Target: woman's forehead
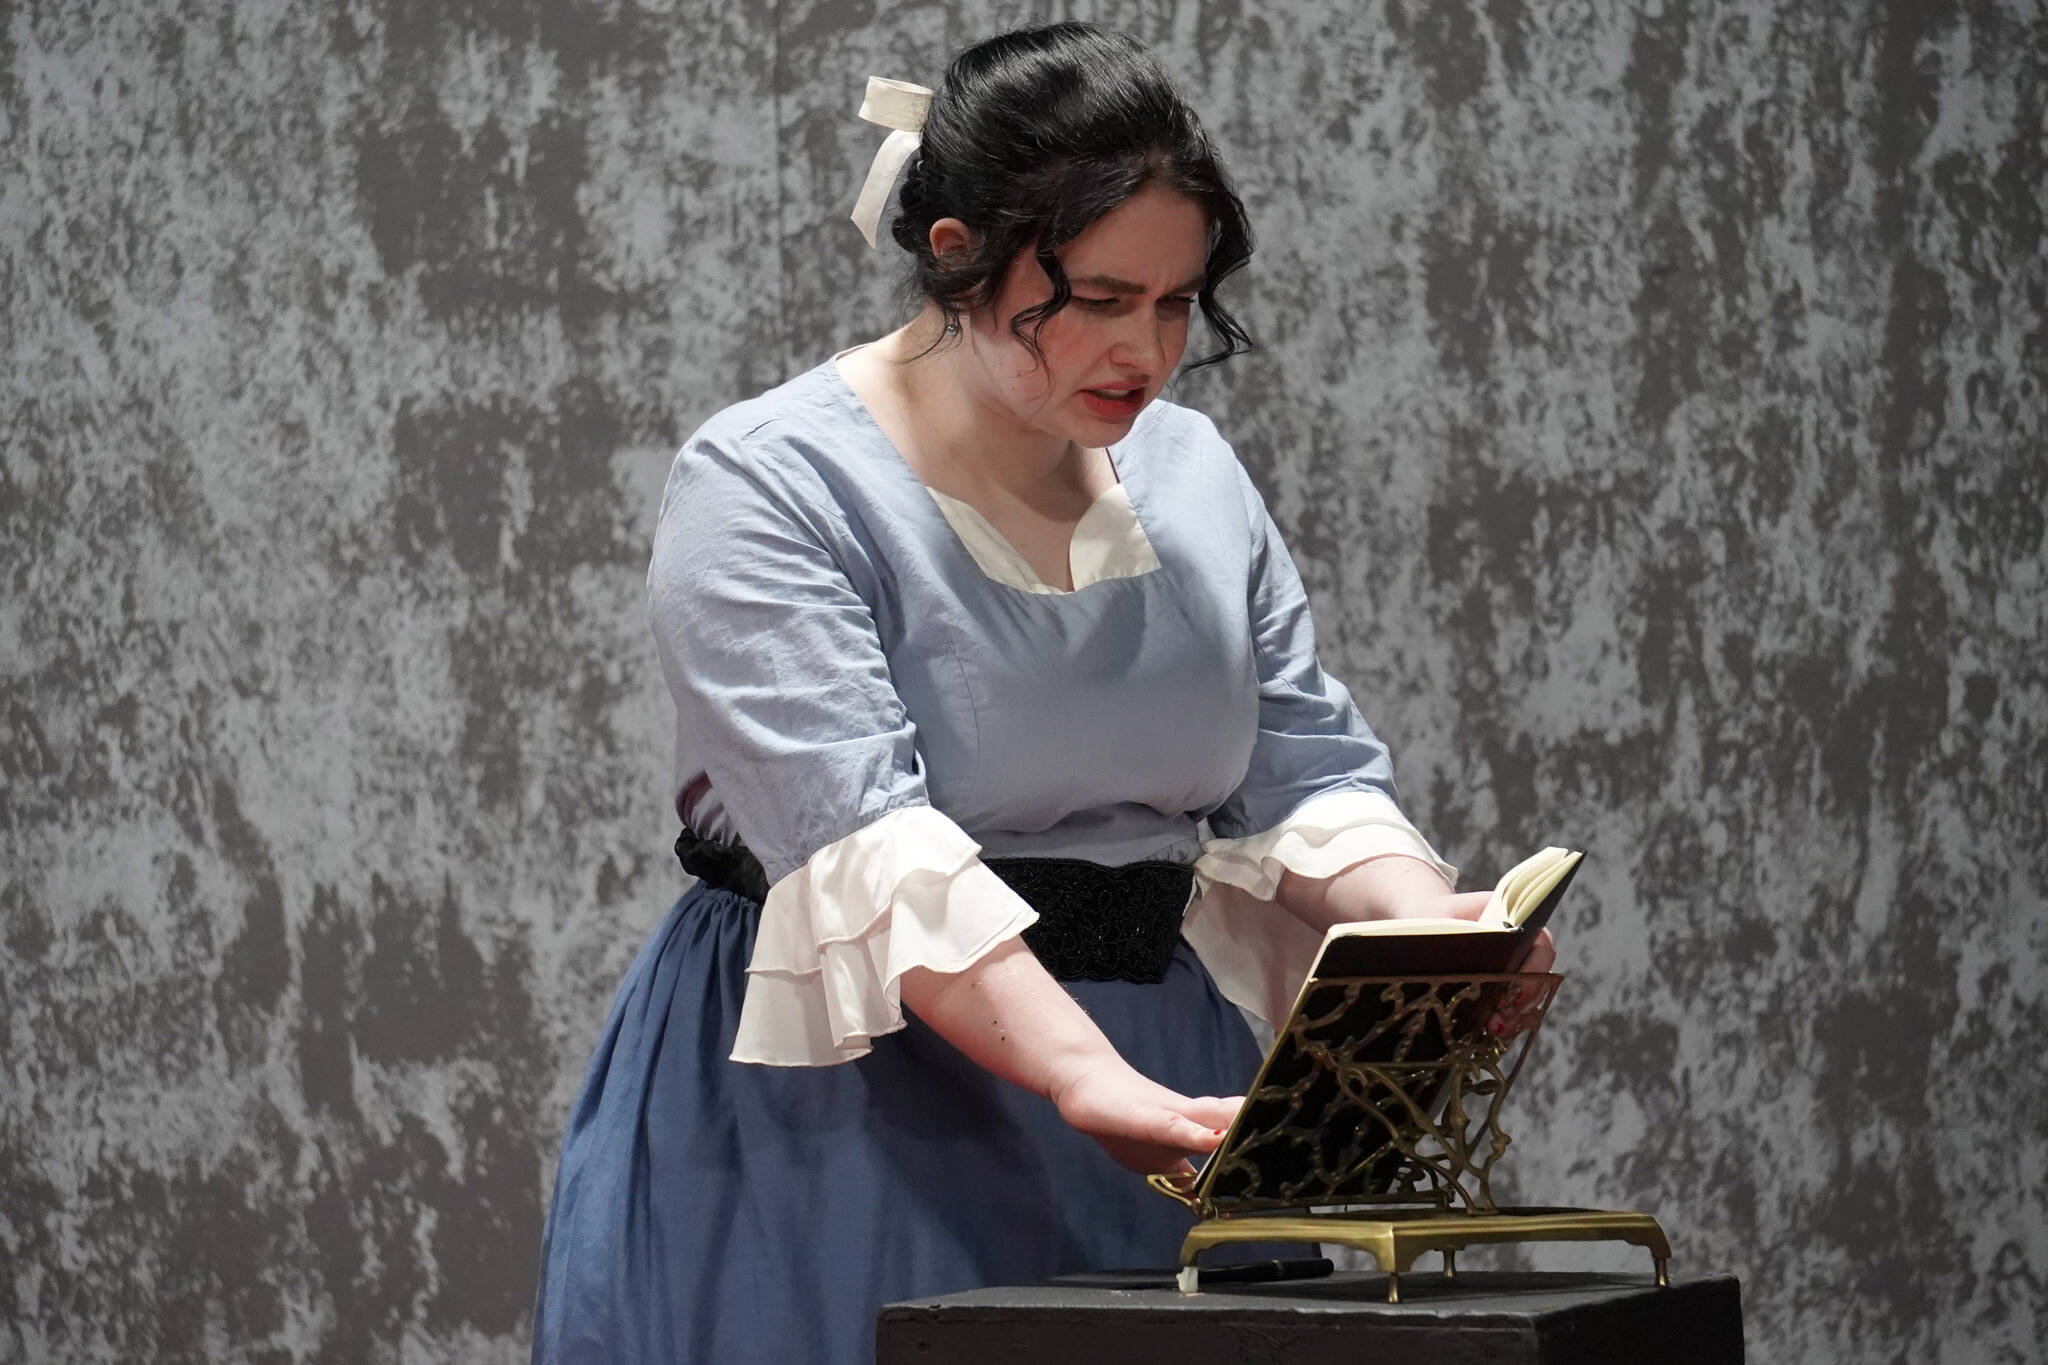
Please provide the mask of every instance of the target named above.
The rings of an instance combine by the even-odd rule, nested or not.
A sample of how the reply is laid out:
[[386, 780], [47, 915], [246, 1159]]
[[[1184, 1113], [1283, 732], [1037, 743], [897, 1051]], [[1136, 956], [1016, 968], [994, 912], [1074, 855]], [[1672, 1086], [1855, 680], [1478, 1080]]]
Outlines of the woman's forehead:
[[1102, 216], [1058, 251], [1071, 280], [1091, 277], [1166, 290], [1201, 278], [1208, 253], [1208, 219], [1203, 209], [1191, 196], [1153, 183]]

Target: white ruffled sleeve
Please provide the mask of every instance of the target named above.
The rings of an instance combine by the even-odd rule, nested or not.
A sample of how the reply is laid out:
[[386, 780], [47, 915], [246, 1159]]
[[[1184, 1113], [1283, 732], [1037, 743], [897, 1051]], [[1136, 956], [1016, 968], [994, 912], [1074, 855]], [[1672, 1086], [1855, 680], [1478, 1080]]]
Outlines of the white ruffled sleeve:
[[1195, 866], [1198, 890], [1182, 930], [1226, 998], [1275, 1027], [1286, 1018], [1321, 944], [1321, 936], [1274, 901], [1283, 871], [1321, 880], [1382, 856], [1414, 857], [1426, 863], [1454, 888], [1457, 870], [1444, 862], [1388, 796], [1378, 791], [1338, 790], [1310, 799], [1277, 825], [1248, 837], [1207, 839]]
[[1273, 1024], [1284, 1019], [1320, 945], [1320, 936], [1272, 901], [1284, 871], [1320, 880], [1382, 855], [1419, 858], [1450, 881], [1456, 876], [1400, 811], [1395, 798], [1391, 757], [1361, 715], [1345, 686], [1320, 668], [1306, 590], [1263, 502], [1248, 477], [1239, 479], [1253, 547], [1247, 603], [1259, 683], [1259, 718], [1250, 761], [1238, 788], [1207, 817], [1213, 833], [1196, 865], [1200, 893], [1183, 930], [1228, 999]]
[[957, 973], [1036, 919], [1029, 906], [980, 862], [975, 841], [931, 805], [914, 725], [895, 687], [872, 602], [884, 600], [879, 568], [848, 529], [829, 490], [792, 445], [768, 432], [707, 431], [685, 445], [672, 471], [649, 573], [650, 619], [676, 711], [679, 755], [693, 755], [730, 831], [760, 860], [768, 885], [731, 1056], [737, 1061], [779, 1065], [830, 1065], [867, 1054], [874, 1038], [903, 1026], [899, 981], [913, 966]]
[[1207, 839], [1196, 867], [1205, 882], [1230, 884], [1263, 901], [1274, 898], [1283, 871], [1313, 879], [1325, 879], [1367, 860], [1388, 855], [1403, 855], [1423, 860], [1449, 883], [1455, 883], [1456, 869], [1444, 862], [1388, 796], [1377, 790], [1338, 790], [1310, 799], [1277, 825], [1248, 837]]
[[957, 824], [927, 805], [901, 808], [815, 852], [804, 864], [772, 886], [764, 905], [731, 1060], [788, 1067], [829, 1065], [865, 1056], [877, 1038], [904, 1026], [899, 980], [913, 966], [946, 973], [960, 972], [1037, 920], [1035, 912], [978, 859], [979, 847]]
[[1273, 522], [1249, 477], [1239, 475], [1252, 548], [1247, 606], [1259, 686], [1259, 713], [1252, 753], [1240, 785], [1207, 817], [1212, 833], [1196, 864], [1199, 894], [1184, 923], [1184, 933], [1228, 999], [1273, 1025], [1285, 1020], [1322, 938], [1273, 901], [1284, 871], [1320, 880], [1382, 855], [1416, 857], [1453, 882], [1455, 876], [1401, 812], [1395, 800], [1391, 757], [1360, 714], [1347, 689], [1319, 666], [1307, 593]]

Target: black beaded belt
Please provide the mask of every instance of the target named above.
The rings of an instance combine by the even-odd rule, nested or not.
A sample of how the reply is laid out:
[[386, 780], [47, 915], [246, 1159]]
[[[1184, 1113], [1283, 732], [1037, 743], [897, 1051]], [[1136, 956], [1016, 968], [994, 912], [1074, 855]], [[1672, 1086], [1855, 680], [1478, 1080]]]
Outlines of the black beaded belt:
[[[1071, 858], [997, 857], [984, 860], [988, 867], [1040, 915], [1036, 923], [1022, 932], [1024, 940], [1052, 976], [1059, 980], [1124, 981], [1152, 985], [1164, 980], [1179, 940], [1181, 922], [1193, 888], [1193, 870], [1185, 864], [1162, 861], [1144, 861], [1114, 867]], [[685, 829], [675, 844], [683, 869], [706, 884], [763, 902], [769, 889], [762, 865], [743, 844], [709, 839]]]

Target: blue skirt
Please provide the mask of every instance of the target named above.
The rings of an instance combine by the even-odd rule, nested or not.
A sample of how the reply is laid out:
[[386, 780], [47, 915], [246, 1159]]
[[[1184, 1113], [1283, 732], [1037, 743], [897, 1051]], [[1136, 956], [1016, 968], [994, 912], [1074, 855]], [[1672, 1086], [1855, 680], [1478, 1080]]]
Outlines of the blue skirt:
[[[547, 1365], [647, 1365], [718, 1361], [722, 1365], [867, 1365], [873, 1358], [876, 1309], [887, 1302], [1090, 1269], [1174, 1265], [1191, 1217], [1062, 1122], [1051, 1104], [986, 1074], [914, 1017], [859, 1061], [823, 1068], [782, 1068], [729, 1062], [760, 908], [746, 897], [698, 885], [679, 900], [624, 979], [570, 1119], [545, 1233], [533, 1357]], [[1140, 1072], [1186, 1095], [1241, 1093], [1260, 1061], [1249, 1029], [1184, 943], [1163, 984], [1067, 983], [1116, 1048]]]

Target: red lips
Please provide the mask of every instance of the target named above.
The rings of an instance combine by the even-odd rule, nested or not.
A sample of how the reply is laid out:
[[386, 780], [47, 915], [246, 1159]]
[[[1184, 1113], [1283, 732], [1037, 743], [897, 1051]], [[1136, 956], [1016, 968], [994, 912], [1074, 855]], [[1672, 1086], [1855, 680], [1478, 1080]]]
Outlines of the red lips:
[[1081, 399], [1090, 412], [1101, 420], [1115, 422], [1133, 418], [1144, 406], [1146, 399], [1146, 387], [1140, 385], [1122, 388], [1086, 389], [1081, 391]]

